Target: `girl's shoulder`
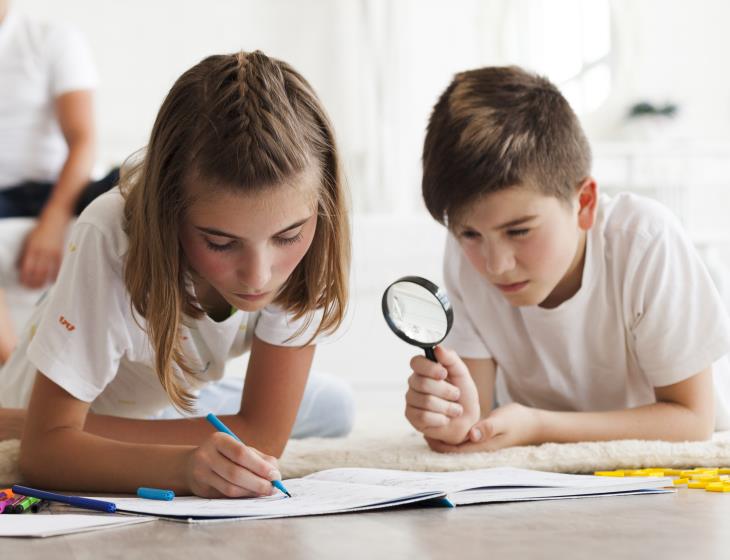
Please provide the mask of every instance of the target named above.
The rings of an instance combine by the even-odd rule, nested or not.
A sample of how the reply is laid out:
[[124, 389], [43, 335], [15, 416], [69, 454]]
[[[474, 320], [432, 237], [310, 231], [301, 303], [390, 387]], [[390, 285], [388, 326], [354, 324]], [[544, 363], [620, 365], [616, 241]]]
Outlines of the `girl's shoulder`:
[[114, 188], [94, 200], [82, 213], [77, 220], [74, 227], [78, 230], [76, 233], [80, 236], [87, 230], [94, 230], [95, 235], [101, 235], [103, 245], [116, 257], [120, 259], [126, 254], [128, 246], [128, 238], [124, 228], [124, 212], [125, 200], [118, 188]]

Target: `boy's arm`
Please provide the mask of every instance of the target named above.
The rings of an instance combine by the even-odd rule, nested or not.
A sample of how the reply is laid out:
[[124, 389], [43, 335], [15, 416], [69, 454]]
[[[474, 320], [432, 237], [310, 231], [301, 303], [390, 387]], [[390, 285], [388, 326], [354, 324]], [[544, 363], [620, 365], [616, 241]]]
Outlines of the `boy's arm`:
[[[254, 337], [246, 378], [241, 409], [237, 415], [229, 415], [219, 417], [243, 442], [265, 453], [278, 457], [282, 453], [291, 433], [308, 377], [315, 350], [314, 345], [301, 348], [271, 345]], [[89, 414], [84, 429], [88, 432], [117, 440], [130, 442], [198, 445], [215, 430], [203, 417], [172, 420], [141, 420]], [[199, 411], [205, 415], [209, 411]]]
[[568, 442], [622, 439], [634, 439], [679, 441], [704, 440], [710, 437], [714, 428], [714, 403], [712, 366], [685, 380], [668, 386], [655, 388], [656, 403], [630, 409], [604, 412], [561, 412], [538, 410], [540, 442]]
[[712, 368], [708, 368], [681, 382], [655, 389], [656, 403], [629, 409], [600, 412], [565, 412], [536, 409], [513, 403], [498, 408], [475, 425], [469, 433], [469, 441], [459, 445], [449, 445], [439, 441], [429, 440], [429, 444], [434, 450], [442, 452], [466, 452], [491, 451], [513, 446], [539, 444], [549, 442], [561, 443], [626, 439], [681, 441], [709, 439], [714, 428], [714, 402]]
[[476, 386], [479, 397], [481, 419], [489, 415], [494, 406], [495, 385], [496, 373], [496, 362], [492, 359], [477, 359], [463, 358], [462, 360], [467, 367]]

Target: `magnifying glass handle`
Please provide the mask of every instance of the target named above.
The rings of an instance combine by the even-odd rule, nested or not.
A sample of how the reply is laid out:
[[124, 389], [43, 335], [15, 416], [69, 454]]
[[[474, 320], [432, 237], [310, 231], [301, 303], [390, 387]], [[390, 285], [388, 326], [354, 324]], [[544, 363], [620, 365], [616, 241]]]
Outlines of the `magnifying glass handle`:
[[430, 360], [434, 362], [438, 362], [437, 361], [433, 347], [429, 347], [424, 349], [425, 353], [425, 356]]

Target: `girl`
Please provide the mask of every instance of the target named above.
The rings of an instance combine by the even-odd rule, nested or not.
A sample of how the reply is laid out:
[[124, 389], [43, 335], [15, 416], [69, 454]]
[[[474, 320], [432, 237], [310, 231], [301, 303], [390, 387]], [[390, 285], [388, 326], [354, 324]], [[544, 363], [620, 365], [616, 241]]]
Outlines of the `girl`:
[[[208, 497], [270, 495], [271, 481], [280, 477], [276, 462], [290, 435], [306, 385], [317, 335], [335, 330], [343, 318], [347, 292], [349, 236], [344, 187], [331, 126], [311, 86], [288, 65], [258, 52], [211, 56], [184, 73], [173, 86], [159, 112], [144, 157], [125, 164], [120, 187], [97, 200], [78, 219], [58, 281], [29, 324], [26, 339], [0, 374], [1, 406], [26, 408], [0, 411], [6, 437], [24, 422], [20, 469], [29, 483], [45, 487], [106, 492], [134, 492], [138, 486], [157, 486]], [[196, 393], [207, 382], [221, 380], [226, 358], [251, 351], [240, 407], [222, 419], [247, 445], [212, 430], [204, 418], [155, 419], [171, 401], [177, 409], [193, 413]], [[320, 378], [310, 393], [304, 424], [332, 405], [320, 396], [334, 391]], [[327, 424], [347, 423], [349, 419], [327, 419]]]

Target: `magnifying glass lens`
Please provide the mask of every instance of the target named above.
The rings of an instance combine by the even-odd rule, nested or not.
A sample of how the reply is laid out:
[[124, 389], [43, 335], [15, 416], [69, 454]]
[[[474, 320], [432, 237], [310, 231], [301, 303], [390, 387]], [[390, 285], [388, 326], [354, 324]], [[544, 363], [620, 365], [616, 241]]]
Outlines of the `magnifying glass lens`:
[[409, 276], [400, 279], [389, 286], [384, 292], [382, 302], [383, 313], [387, 323], [397, 336], [409, 343], [425, 349], [428, 357], [432, 357], [433, 353], [432, 348], [443, 340], [450, 330], [453, 320], [453, 311], [446, 295], [438, 286], [423, 277]]

